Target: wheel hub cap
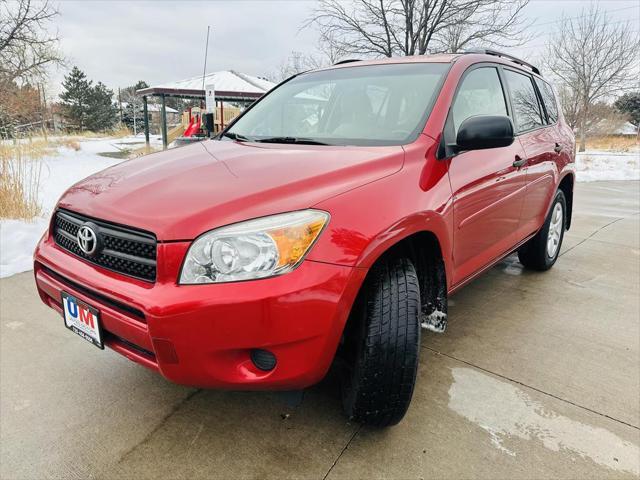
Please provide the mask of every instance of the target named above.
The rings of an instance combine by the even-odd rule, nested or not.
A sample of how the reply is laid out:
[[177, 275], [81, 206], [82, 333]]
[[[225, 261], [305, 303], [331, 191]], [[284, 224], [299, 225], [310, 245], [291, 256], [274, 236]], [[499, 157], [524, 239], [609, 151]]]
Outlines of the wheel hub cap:
[[563, 210], [561, 204], [557, 203], [554, 207], [552, 214], [548, 232], [547, 245], [547, 254], [551, 259], [555, 256], [559, 248], [564, 223], [563, 220]]

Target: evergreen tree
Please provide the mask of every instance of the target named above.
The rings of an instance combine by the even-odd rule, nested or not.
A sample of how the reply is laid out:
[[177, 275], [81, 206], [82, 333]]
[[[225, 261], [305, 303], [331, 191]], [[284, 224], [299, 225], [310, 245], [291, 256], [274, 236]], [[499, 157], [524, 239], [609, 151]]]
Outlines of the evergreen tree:
[[88, 103], [89, 109], [86, 122], [87, 128], [93, 131], [101, 131], [108, 130], [114, 127], [118, 119], [117, 108], [113, 101], [113, 92], [105, 86], [102, 82], [98, 82], [90, 91]]
[[64, 114], [68, 122], [80, 130], [104, 131], [114, 127], [117, 121], [117, 109], [113, 101], [113, 92], [106, 87], [103, 83], [99, 82], [94, 86], [92, 81], [87, 79], [85, 74], [75, 66], [68, 75], [66, 75], [62, 84], [64, 89], [60, 96]]
[[66, 119], [82, 131], [87, 127], [87, 118], [90, 112], [90, 107], [89, 103], [92, 92], [92, 82], [87, 79], [85, 74], [75, 66], [74, 66], [70, 73], [65, 76], [62, 84], [64, 91], [60, 96]]
[[615, 101], [614, 106], [619, 112], [628, 116], [629, 120], [633, 125], [638, 126], [640, 125], [640, 91], [635, 92], [630, 92], [623, 95]]

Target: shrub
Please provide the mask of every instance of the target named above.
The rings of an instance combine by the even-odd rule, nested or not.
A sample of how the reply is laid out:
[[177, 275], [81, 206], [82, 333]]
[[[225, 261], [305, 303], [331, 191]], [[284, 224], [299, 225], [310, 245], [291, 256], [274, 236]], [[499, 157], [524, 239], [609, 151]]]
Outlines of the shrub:
[[0, 218], [24, 219], [29, 220], [41, 214], [42, 210], [38, 198], [42, 166], [39, 160], [47, 151], [45, 142], [15, 142], [11, 144], [0, 143]]

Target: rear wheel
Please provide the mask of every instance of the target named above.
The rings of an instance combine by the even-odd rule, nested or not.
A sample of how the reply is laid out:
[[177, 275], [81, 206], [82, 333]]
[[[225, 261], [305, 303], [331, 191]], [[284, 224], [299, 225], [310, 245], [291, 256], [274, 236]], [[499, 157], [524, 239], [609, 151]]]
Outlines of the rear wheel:
[[542, 228], [535, 236], [519, 249], [518, 254], [520, 262], [526, 267], [535, 270], [543, 271], [551, 268], [557, 260], [561, 247], [565, 229], [566, 221], [566, 200], [563, 192], [558, 190], [548, 215]]
[[420, 344], [420, 294], [417, 274], [412, 263], [407, 258], [390, 258], [381, 261], [371, 269], [349, 322], [345, 346], [347, 350], [346, 366], [342, 380], [342, 395], [345, 412], [353, 420], [377, 426], [387, 426], [396, 424], [403, 418], [411, 401], [416, 377]]

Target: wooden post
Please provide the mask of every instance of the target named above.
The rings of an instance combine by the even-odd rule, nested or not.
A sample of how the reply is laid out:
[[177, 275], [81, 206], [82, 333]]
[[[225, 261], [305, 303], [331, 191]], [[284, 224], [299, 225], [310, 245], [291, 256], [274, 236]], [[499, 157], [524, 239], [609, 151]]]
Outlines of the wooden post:
[[167, 103], [164, 94], [161, 95], [162, 101], [162, 111], [160, 119], [160, 128], [162, 135], [162, 150], [166, 150], [168, 145], [167, 132]]
[[147, 97], [143, 95], [143, 106], [144, 126], [145, 140], [147, 150], [150, 146], [149, 131], [148, 110]]
[[165, 151], [168, 147], [167, 119], [166, 116], [166, 101], [165, 96], [163, 93], [161, 96], [162, 101], [161, 112], [161, 124], [162, 136], [163, 148]]
[[224, 112], [223, 101], [221, 101], [220, 104], [220, 131], [224, 130]]

